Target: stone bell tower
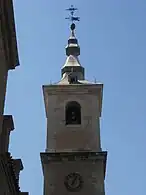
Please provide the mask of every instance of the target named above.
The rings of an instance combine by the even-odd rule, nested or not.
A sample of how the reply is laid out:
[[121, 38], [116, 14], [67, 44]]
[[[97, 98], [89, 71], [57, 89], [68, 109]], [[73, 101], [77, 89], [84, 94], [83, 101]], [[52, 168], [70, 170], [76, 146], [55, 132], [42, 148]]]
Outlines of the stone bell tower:
[[[80, 63], [78, 56], [80, 55], [80, 49], [77, 38], [75, 36], [75, 24], [71, 23], [71, 34], [66, 47], [66, 52], [67, 58], [61, 70], [62, 79], [58, 83], [49, 85], [43, 85], [43, 89], [46, 113], [47, 121], [47, 131], [46, 148], [45, 152], [41, 153], [41, 158], [44, 177], [44, 195], [72, 195], [73, 193], [77, 195], [105, 195], [104, 186], [104, 180], [105, 176], [107, 152], [102, 151], [100, 137], [100, 121], [102, 106], [102, 101], [103, 83], [94, 83], [90, 82], [85, 79], [85, 72], [84, 68]], [[73, 20], [78, 17], [74, 17]]]

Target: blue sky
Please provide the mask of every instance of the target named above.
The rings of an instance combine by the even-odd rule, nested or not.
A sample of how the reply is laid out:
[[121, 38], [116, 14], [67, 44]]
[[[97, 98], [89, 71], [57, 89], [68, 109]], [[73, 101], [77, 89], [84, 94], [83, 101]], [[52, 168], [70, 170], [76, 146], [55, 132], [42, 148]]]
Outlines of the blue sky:
[[32, 0], [18, 1], [14, 0], [15, 16], [20, 63], [20, 66], [14, 71], [10, 71], [9, 76], [6, 102], [5, 113], [14, 115], [15, 129], [11, 134], [11, 139], [10, 150], [14, 158], [22, 158], [24, 169], [21, 173], [20, 178], [20, 183], [22, 191], [28, 191], [32, 194], [38, 195], [43, 194], [43, 178], [40, 160], [40, 152], [45, 151], [46, 133], [46, 119], [41, 85], [58, 81], [61, 75], [60, 69], [66, 59], [65, 52], [65, 48], [69, 34], [69, 22], [64, 19], [67, 15], [65, 8], [69, 7], [72, 3], [79, 8], [78, 14], [81, 18], [80, 22], [77, 26], [76, 32], [81, 48], [81, 53], [80, 60], [86, 71], [86, 78], [92, 81], [95, 79], [104, 83], [104, 88], [103, 109], [101, 121], [101, 131], [102, 149], [108, 151], [108, 158], [105, 185], [106, 191], [106, 195], [131, 195], [144, 194], [145, 190], [146, 172], [146, 157], [145, 152], [146, 146], [145, 142], [146, 132], [146, 62], [146, 27], [145, 23], [146, 13], [146, 0], [140, 0], [76, 0], [72, 1], [68, 0], [57, 1], [39, 0]]

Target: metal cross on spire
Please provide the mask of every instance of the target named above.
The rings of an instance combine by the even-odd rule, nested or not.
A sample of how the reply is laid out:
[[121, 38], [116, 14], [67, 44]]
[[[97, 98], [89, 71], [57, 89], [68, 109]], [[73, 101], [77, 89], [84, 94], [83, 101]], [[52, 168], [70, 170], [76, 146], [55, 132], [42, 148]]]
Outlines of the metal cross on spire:
[[80, 17], [78, 17], [74, 16], [74, 12], [79, 9], [75, 8], [74, 7], [72, 4], [71, 7], [65, 10], [70, 11], [70, 16], [64, 19], [67, 19], [71, 21], [73, 23], [75, 21], [80, 21]]

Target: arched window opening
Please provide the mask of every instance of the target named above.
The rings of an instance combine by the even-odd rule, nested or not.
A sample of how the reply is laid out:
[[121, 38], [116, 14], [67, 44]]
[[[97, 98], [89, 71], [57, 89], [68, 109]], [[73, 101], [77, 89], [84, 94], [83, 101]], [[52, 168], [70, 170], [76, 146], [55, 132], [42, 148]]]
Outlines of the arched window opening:
[[81, 108], [80, 104], [74, 101], [70, 102], [66, 105], [66, 114], [65, 112], [66, 116], [66, 125], [71, 124], [81, 124]]

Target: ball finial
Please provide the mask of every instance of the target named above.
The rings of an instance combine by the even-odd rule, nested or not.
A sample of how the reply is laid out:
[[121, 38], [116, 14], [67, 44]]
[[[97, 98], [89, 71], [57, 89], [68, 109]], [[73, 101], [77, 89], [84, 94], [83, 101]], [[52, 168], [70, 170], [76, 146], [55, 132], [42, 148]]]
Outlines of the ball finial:
[[75, 30], [75, 24], [73, 22], [70, 27], [72, 31]]

